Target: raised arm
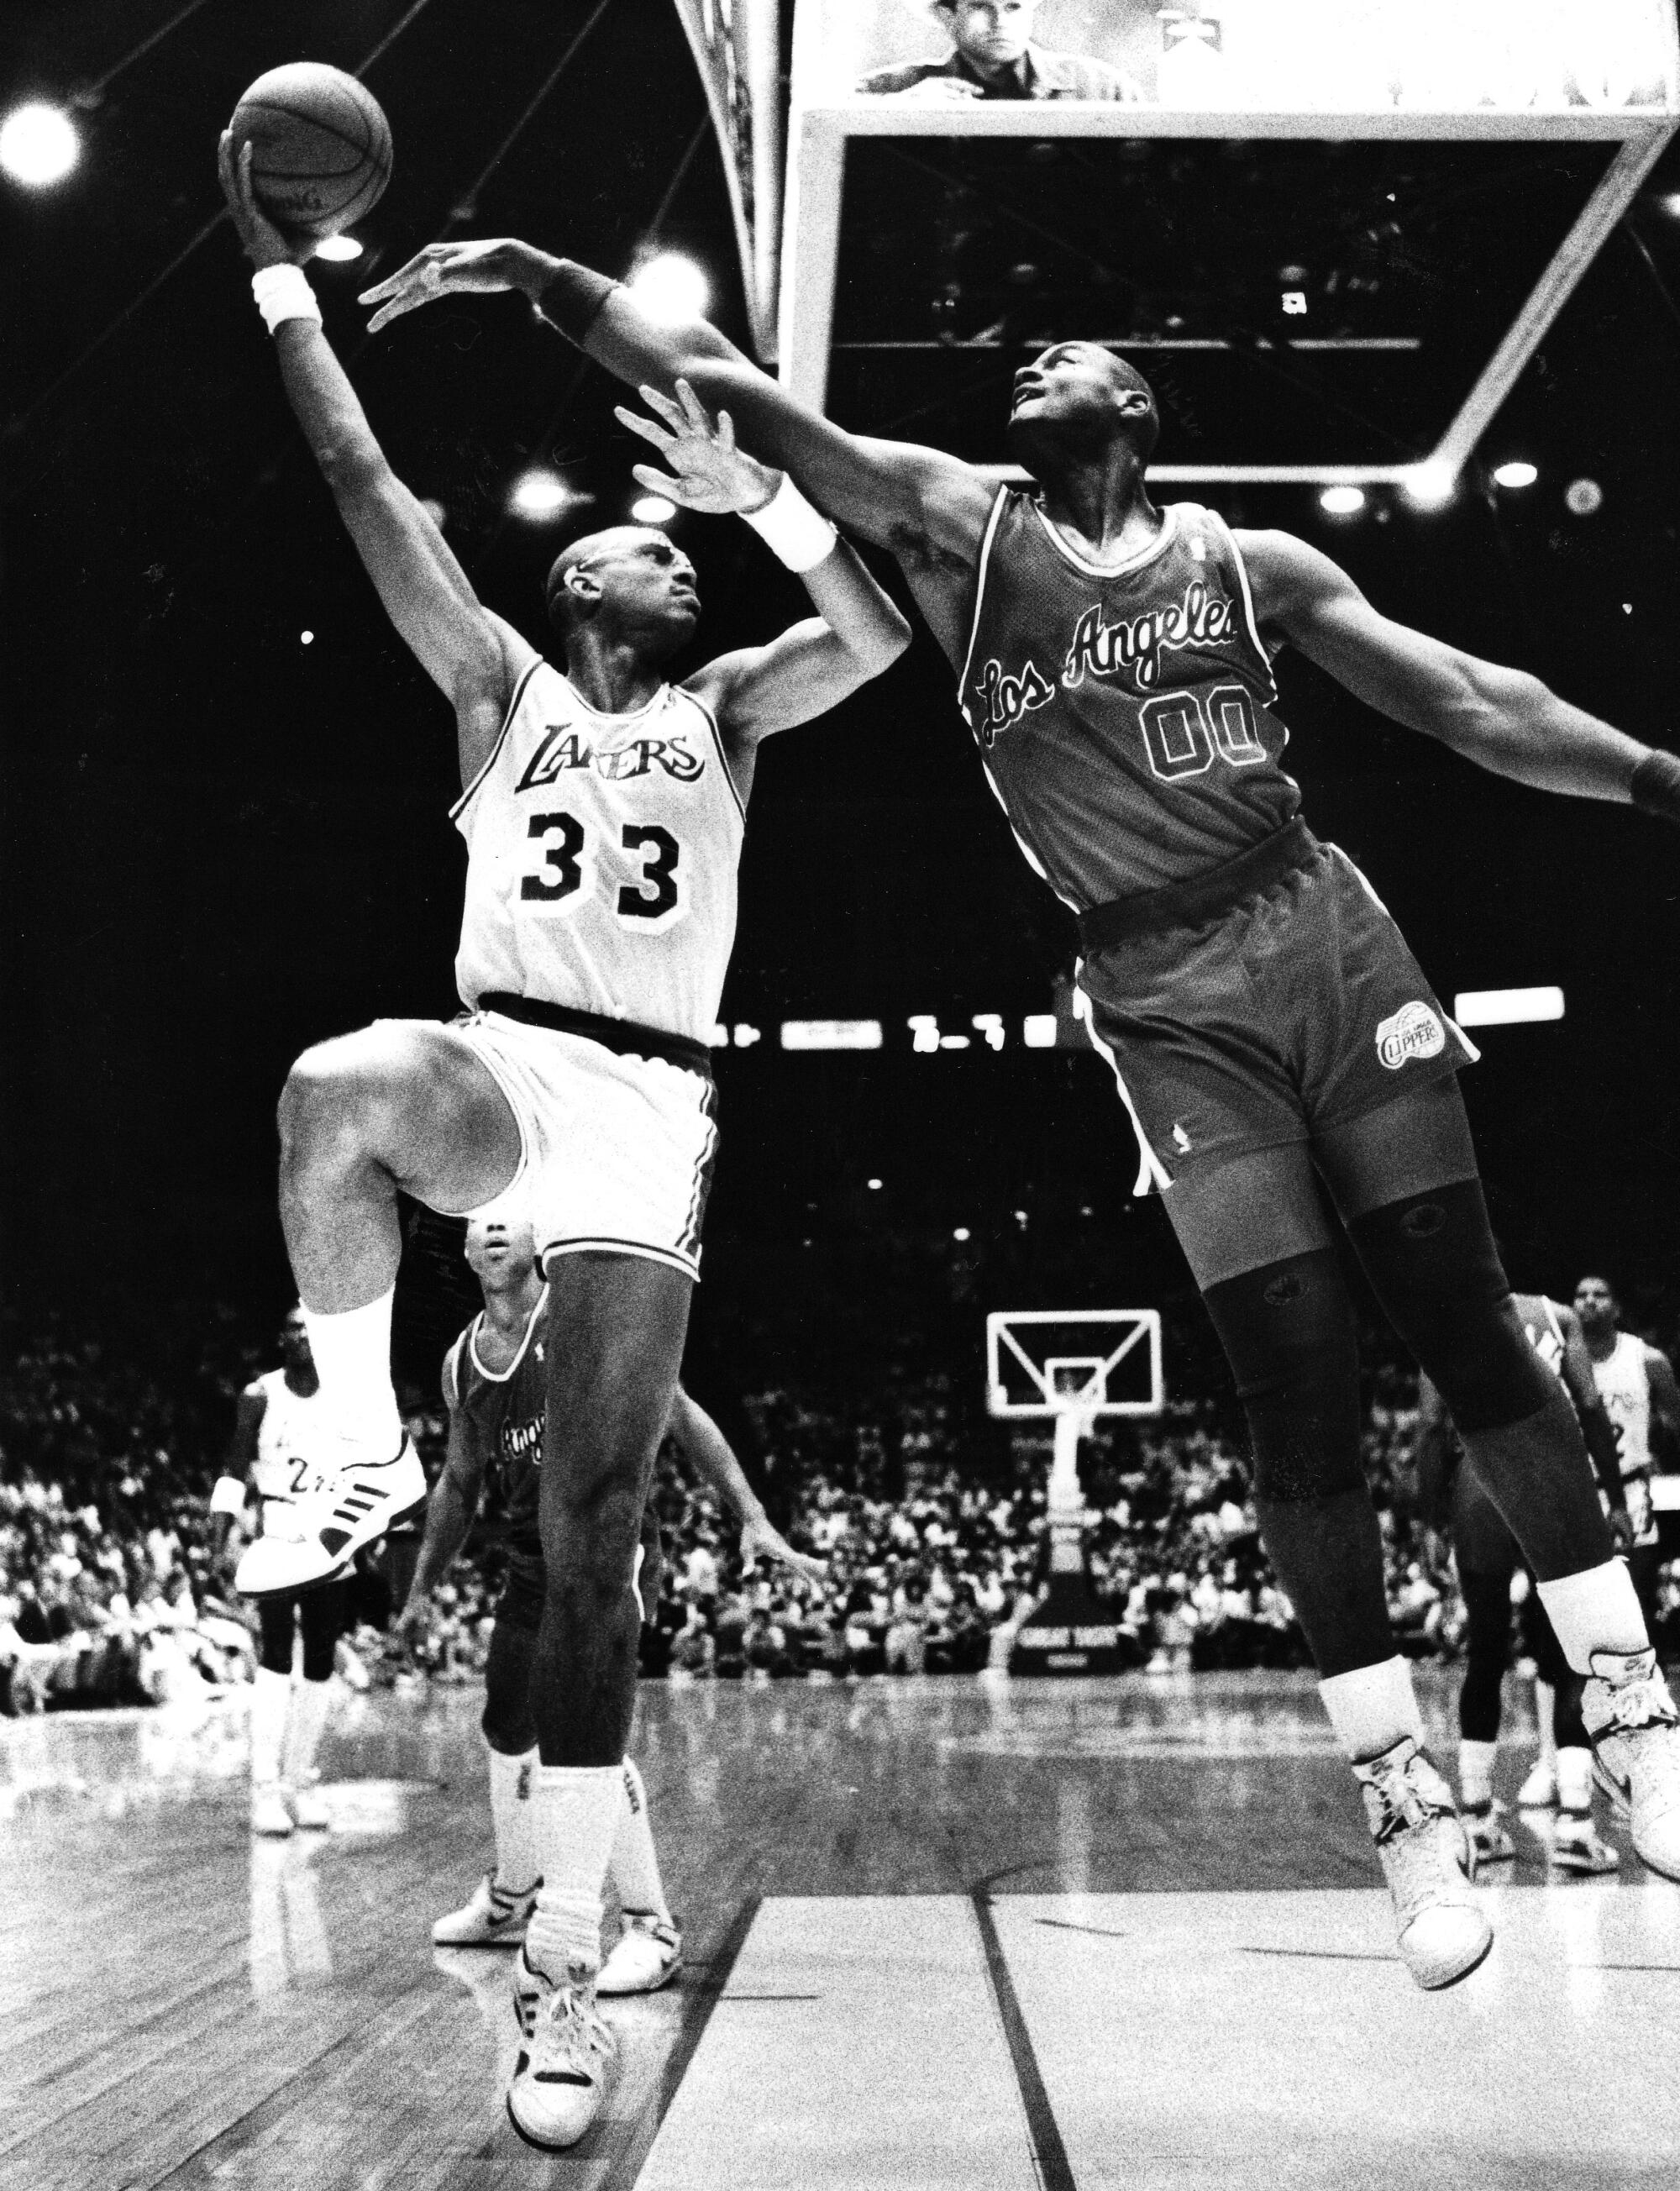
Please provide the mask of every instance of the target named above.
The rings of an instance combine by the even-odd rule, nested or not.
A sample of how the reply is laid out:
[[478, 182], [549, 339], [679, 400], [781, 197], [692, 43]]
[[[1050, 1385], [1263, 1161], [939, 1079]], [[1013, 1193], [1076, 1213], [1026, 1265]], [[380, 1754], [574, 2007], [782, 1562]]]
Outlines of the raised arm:
[[666, 1431], [685, 1458], [736, 1514], [741, 1524], [740, 1549], [744, 1560], [765, 1556], [808, 1579], [818, 1579], [824, 1572], [823, 1562], [796, 1551], [772, 1524], [726, 1439], [711, 1418], [680, 1386], [674, 1398]]
[[[342, 518], [391, 621], [424, 668], [455, 708], [463, 783], [476, 775], [496, 739], [514, 686], [534, 651], [487, 617], [454, 555], [419, 501], [391, 470], [347, 377], [323, 333], [317, 306], [293, 289], [293, 316], [280, 318], [274, 330], [282, 384]], [[307, 287], [301, 265], [313, 247], [286, 237], [261, 212], [250, 186], [250, 145], [236, 148], [225, 132], [219, 153], [219, 175], [245, 251], [258, 271], [289, 265]]]
[[1239, 533], [1261, 633], [1287, 640], [1364, 701], [1409, 727], [1433, 737], [1487, 770], [1539, 789], [1628, 804], [1680, 820], [1680, 759], [1652, 749], [1558, 697], [1542, 681], [1525, 672], [1489, 663], [1381, 615], [1341, 568], [1320, 551], [1284, 532]]
[[971, 571], [994, 494], [994, 485], [971, 467], [936, 449], [847, 434], [798, 401], [703, 320], [665, 326], [651, 319], [626, 289], [591, 270], [511, 239], [430, 245], [390, 278], [364, 293], [362, 302], [379, 304], [371, 328], [441, 296], [463, 292], [520, 291], [551, 324], [624, 383], [674, 396], [678, 378], [686, 379], [707, 407], [731, 410], [746, 445], [764, 461], [788, 471], [831, 518], [860, 537], [890, 549], [908, 569], [964, 579]]

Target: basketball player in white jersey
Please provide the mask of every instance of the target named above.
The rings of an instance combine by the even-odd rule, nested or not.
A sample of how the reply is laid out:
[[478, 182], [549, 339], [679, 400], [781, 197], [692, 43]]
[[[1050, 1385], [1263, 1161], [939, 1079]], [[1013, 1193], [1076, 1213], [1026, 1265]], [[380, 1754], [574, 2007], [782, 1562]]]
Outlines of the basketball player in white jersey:
[[[446, 1465], [430, 1496], [424, 1537], [398, 1632], [417, 1638], [430, 1626], [431, 1597], [465, 1540], [489, 1478], [494, 1485], [507, 1574], [494, 1614], [487, 1662], [484, 1715], [496, 1862], [464, 1907], [437, 1921], [431, 1937], [439, 1946], [516, 1947], [522, 1943], [539, 1880], [529, 1830], [529, 1795], [538, 1759], [529, 1703], [531, 1664], [544, 1592], [539, 1515], [547, 1347], [567, 1343], [546, 1319], [547, 1297], [528, 1222], [478, 1218], [468, 1225], [464, 1254], [482, 1289], [485, 1308], [448, 1350], [441, 1381], [450, 1425]], [[681, 1962], [681, 1935], [665, 1898], [644, 1785], [634, 1761], [624, 1758], [625, 1802], [609, 1869], [622, 1909], [622, 1930], [596, 1980], [601, 1995], [650, 1992], [667, 1983]], [[743, 1559], [766, 1556], [811, 1579], [821, 1577], [823, 1563], [794, 1551], [772, 1526], [727, 1442], [706, 1413], [678, 1386], [666, 1437], [739, 1520]], [[644, 1521], [635, 1587], [646, 1618], [658, 1602], [661, 1557], [658, 1523], [650, 1507]]]
[[[692, 565], [662, 532], [625, 526], [571, 543], [550, 573], [547, 605], [566, 674], [481, 604], [439, 531], [391, 470], [330, 347], [302, 263], [312, 247], [282, 236], [259, 211], [249, 186], [249, 151], [223, 138], [219, 174], [292, 405], [388, 614], [456, 711], [469, 868], [457, 980], [467, 1014], [453, 1026], [384, 1022], [305, 1053], [291, 1072], [280, 1104], [282, 1217], [323, 1391], [345, 1440], [329, 1489], [298, 1506], [292, 1536], [253, 1546], [240, 1585], [257, 1595], [322, 1580], [425, 1495], [423, 1473], [403, 1437], [390, 1382], [390, 1318], [399, 1256], [398, 1189], [443, 1212], [481, 1213], [514, 1196], [532, 1218], [562, 1346], [550, 1349], [541, 1521], [546, 1587], [530, 1692], [541, 1761], [532, 1794], [543, 1881], [523, 1952], [549, 1991], [509, 2108], [521, 2136], [557, 2149], [580, 2137], [601, 2105], [612, 2040], [592, 2009], [605, 1877], [624, 1797], [623, 1764], [635, 1697], [639, 1622], [630, 1579], [650, 1473], [677, 1381], [716, 1140], [708, 1048], [735, 927], [737, 864], [760, 741], [823, 714], [903, 652], [908, 627], [854, 554], [814, 511], [772, 543], [803, 578], [817, 613], [769, 643], [717, 657], [673, 687], [663, 667], [692, 639], [700, 611]], [[777, 499], [778, 477], [735, 451], [727, 423], [670, 407], [664, 424], [694, 506], [749, 516]]]
[[452, 293], [519, 290], [557, 330], [629, 384], [729, 406], [747, 447], [794, 475], [829, 515], [891, 550], [950, 667], [988, 777], [1028, 860], [1079, 918], [1081, 1007], [1137, 1124], [1145, 1183], [1159, 1187], [1249, 1414], [1261, 1539], [1313, 1648], [1325, 1707], [1349, 1760], [1394, 1904], [1403, 1961], [1425, 1988], [1455, 1983], [1489, 1952], [1492, 1930], [1459, 1870], [1463, 1832], [1449, 1789], [1424, 1752], [1421, 1714], [1387, 1616], [1380, 1528], [1363, 1469], [1357, 1323], [1339, 1241], [1355, 1249], [1387, 1315], [1446, 1399], [1476, 1469], [1513, 1527], [1584, 1695], [1597, 1765], [1632, 1798], [1634, 1847], [1654, 1869], [1680, 1878], [1680, 1721], [1603, 1517], [1573, 1410], [1524, 1338], [1493, 1241], [1457, 1072], [1474, 1056], [1372, 890], [1346, 856], [1313, 835], [1288, 771], [1273, 656], [1290, 643], [1362, 700], [1490, 771], [1533, 787], [1680, 819], [1680, 755], [1653, 750], [1564, 701], [1530, 674], [1477, 658], [1382, 616], [1330, 558], [1280, 531], [1232, 531], [1211, 509], [1153, 504], [1146, 475], [1160, 424], [1153, 393], [1136, 369], [1094, 342], [1056, 343], [1016, 373], [1005, 437], [1029, 482], [1020, 489], [935, 448], [848, 433], [808, 409], [705, 322], [660, 325], [596, 270], [508, 238], [433, 244], [365, 295], [374, 326]]
[[[346, 1585], [337, 1581], [324, 1587], [259, 1600], [260, 1649], [250, 1713], [252, 1832], [282, 1837], [298, 1827], [322, 1830], [331, 1823], [312, 1779], [315, 1757], [327, 1716], [337, 1645], [345, 1624]], [[229, 1539], [242, 1532], [254, 1505], [256, 1539], [274, 1529], [284, 1533], [297, 1502], [310, 1494], [318, 1469], [333, 1460], [337, 1434], [322, 1402], [302, 1312], [294, 1307], [282, 1327], [282, 1366], [255, 1379], [241, 1395], [226, 1471], [212, 1491], [212, 1509], [234, 1523]], [[294, 1629], [301, 1642], [301, 1679], [293, 1682]]]
[[1620, 1469], [1631, 1530], [1626, 1556], [1649, 1624], [1654, 1620], [1661, 1559], [1657, 1517], [1652, 1500], [1650, 1427], [1654, 1417], [1671, 1437], [1680, 1436], [1680, 1391], [1671, 1363], [1661, 1351], [1619, 1327], [1620, 1304], [1609, 1281], [1590, 1274], [1579, 1280], [1574, 1301], [1597, 1387], [1618, 1435]]

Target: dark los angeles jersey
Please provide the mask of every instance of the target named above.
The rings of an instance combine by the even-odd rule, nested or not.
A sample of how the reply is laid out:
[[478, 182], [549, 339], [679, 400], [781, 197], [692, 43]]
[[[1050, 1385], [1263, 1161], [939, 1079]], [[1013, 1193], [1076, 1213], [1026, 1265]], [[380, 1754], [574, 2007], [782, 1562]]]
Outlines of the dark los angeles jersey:
[[1122, 568], [1103, 571], [1074, 553], [1028, 493], [1000, 489], [982, 545], [971, 641], [958, 700], [980, 746], [988, 777], [1030, 863], [1075, 910], [1187, 879], [1238, 856], [1295, 817], [1299, 788], [1280, 764], [1289, 733], [1273, 712], [1277, 694], [1236, 543], [1217, 515], [1191, 503], [1167, 506], [1157, 540]]
[[549, 1297], [545, 1287], [536, 1303], [512, 1364], [499, 1374], [484, 1367], [476, 1351], [481, 1314], [460, 1335], [444, 1360], [443, 1391], [453, 1416], [464, 1422], [474, 1451], [483, 1457], [493, 1510], [505, 1526], [507, 1550], [523, 1557], [542, 1559], [539, 1525], [540, 1477], [546, 1404], [546, 1370], [542, 1332]]

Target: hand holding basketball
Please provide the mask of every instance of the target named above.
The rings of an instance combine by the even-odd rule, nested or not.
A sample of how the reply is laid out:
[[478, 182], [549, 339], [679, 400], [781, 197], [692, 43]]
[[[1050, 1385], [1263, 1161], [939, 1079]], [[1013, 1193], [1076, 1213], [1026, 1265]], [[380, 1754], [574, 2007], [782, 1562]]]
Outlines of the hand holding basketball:
[[317, 239], [286, 234], [265, 214], [256, 199], [251, 177], [253, 147], [248, 142], [236, 148], [231, 130], [222, 132], [218, 148], [218, 176], [243, 249], [256, 270], [285, 263], [302, 265], [313, 254]]
[[399, 316], [449, 294], [521, 290], [535, 301], [555, 271], [560, 262], [515, 238], [428, 244], [395, 274], [360, 294], [359, 303], [379, 306], [368, 325], [368, 333], [375, 333]]
[[663, 427], [621, 406], [614, 407], [618, 419], [661, 452], [672, 469], [667, 474], [647, 464], [632, 466], [633, 476], [644, 487], [703, 515], [742, 514], [761, 509], [773, 498], [783, 475], [737, 449], [730, 413], [720, 411], [715, 424], [686, 380], [676, 381], [677, 402], [650, 386], [640, 388], [641, 397], [663, 423]]

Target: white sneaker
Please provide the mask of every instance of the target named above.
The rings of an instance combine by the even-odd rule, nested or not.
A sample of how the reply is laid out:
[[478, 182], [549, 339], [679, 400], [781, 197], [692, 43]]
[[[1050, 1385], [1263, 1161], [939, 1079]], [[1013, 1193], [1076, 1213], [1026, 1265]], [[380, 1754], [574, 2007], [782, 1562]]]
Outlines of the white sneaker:
[[1448, 1786], [1411, 1737], [1404, 1737], [1382, 1756], [1353, 1767], [1362, 1789], [1368, 1821], [1395, 1907], [1401, 1955], [1415, 1982], [1424, 1989], [1439, 1989], [1467, 1977], [1484, 1961], [1492, 1945], [1492, 1929], [1468, 1888], [1475, 1862], [1473, 1848], [1455, 1812]]
[[1654, 1649], [1634, 1654], [1593, 1653], [1593, 1676], [1585, 1684], [1581, 1714], [1594, 1754], [1594, 1776], [1628, 1817], [1635, 1850], [1648, 1866], [1669, 1879], [1680, 1879], [1680, 1716], [1657, 1665]]
[[1462, 1805], [1461, 1815], [1472, 1844], [1476, 1866], [1515, 1858], [1516, 1845], [1501, 1822], [1505, 1807], [1491, 1799], [1484, 1806]]
[[1554, 1808], [1558, 1805], [1558, 1793], [1555, 1768], [1548, 1759], [1543, 1756], [1537, 1759], [1518, 1790], [1516, 1805], [1521, 1809]]
[[563, 2150], [575, 2144], [592, 2125], [604, 2103], [609, 2071], [617, 2051], [612, 2034], [595, 2011], [594, 1983], [583, 1971], [574, 1970], [557, 1986], [530, 1970], [522, 1949], [518, 1964], [540, 1988], [532, 2029], [519, 2055], [506, 2097], [507, 2112], [515, 2129], [527, 2143], [544, 2151]]
[[664, 1987], [676, 1973], [682, 1962], [682, 1935], [673, 1921], [652, 1913], [626, 1914], [620, 1938], [607, 1958], [596, 1981], [597, 1995], [611, 1996], [648, 1994]]
[[1596, 1875], [1614, 1872], [1619, 1868], [1619, 1853], [1596, 1835], [1590, 1813], [1561, 1811], [1552, 1833], [1549, 1852], [1550, 1861], [1557, 1869], [1578, 1874]]
[[274, 1512], [274, 1527], [251, 1542], [241, 1557], [234, 1585], [241, 1594], [256, 1598], [285, 1595], [330, 1582], [346, 1571], [357, 1551], [384, 1534], [397, 1521], [424, 1503], [428, 1493], [424, 1472], [411, 1440], [405, 1435], [396, 1456], [374, 1461], [364, 1448], [345, 1441], [343, 1460], [322, 1469], [320, 1486]]
[[253, 1835], [279, 1838], [291, 1835], [293, 1829], [293, 1818], [277, 1783], [266, 1783], [253, 1786], [251, 1792], [250, 1830]]
[[493, 1873], [483, 1875], [466, 1905], [438, 1919], [434, 1924], [431, 1937], [436, 1945], [458, 1947], [514, 1947], [521, 1943], [535, 1900], [536, 1887], [521, 1895], [512, 1894], [498, 1884]]
[[283, 1798], [297, 1828], [310, 1830], [328, 1830], [332, 1825], [331, 1817], [317, 1789], [311, 1784], [303, 1787], [283, 1786]]

